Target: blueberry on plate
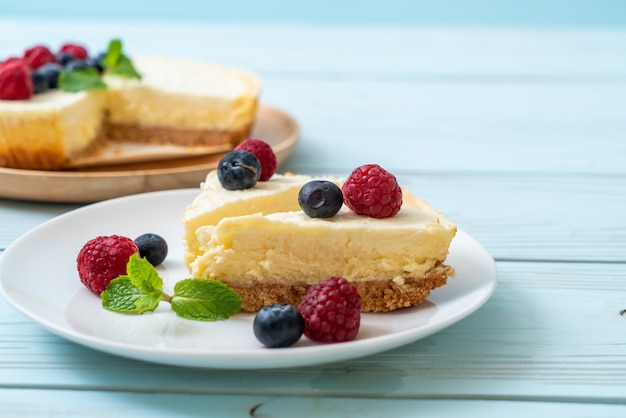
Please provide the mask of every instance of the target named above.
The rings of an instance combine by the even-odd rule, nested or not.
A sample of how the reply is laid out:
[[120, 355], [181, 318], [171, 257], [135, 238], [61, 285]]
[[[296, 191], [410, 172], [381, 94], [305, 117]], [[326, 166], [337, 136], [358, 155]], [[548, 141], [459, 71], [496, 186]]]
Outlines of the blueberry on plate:
[[292, 345], [300, 339], [304, 330], [304, 320], [297, 308], [290, 304], [284, 303], [278, 303], [265, 306], [256, 314], [253, 324], [253, 328], [256, 338], [268, 348], [272, 348], [287, 347]]
[[299, 192], [298, 198], [298, 202], [301, 208], [309, 217], [316, 218], [329, 218], [337, 214], [343, 203], [343, 194], [340, 188], [335, 184], [329, 181], [321, 180], [316, 180], [306, 183]]
[[168, 246], [166, 240], [157, 234], [151, 233], [146, 233], [136, 238], [134, 241], [139, 250], [140, 256], [144, 258], [154, 266], [160, 265], [166, 258], [168, 251]]
[[248, 189], [254, 187], [260, 178], [261, 172], [261, 166], [257, 157], [253, 154], [244, 150], [233, 150], [224, 155], [218, 164], [218, 179], [223, 187], [228, 190], [239, 190]]

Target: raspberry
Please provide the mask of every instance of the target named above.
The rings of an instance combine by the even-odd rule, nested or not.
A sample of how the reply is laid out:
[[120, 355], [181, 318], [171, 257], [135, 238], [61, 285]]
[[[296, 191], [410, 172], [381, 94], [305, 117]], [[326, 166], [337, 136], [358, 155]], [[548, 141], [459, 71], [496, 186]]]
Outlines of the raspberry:
[[23, 58], [19, 57], [10, 57], [4, 60], [5, 61], [0, 62], [0, 67], [1, 67], [12, 62], [17, 62], [22, 63], [24, 62]]
[[343, 342], [353, 340], [357, 335], [360, 325], [361, 297], [356, 288], [343, 277], [332, 277], [316, 285], [311, 286], [299, 304], [298, 309], [304, 318], [305, 324], [304, 335], [313, 340], [321, 342]]
[[37, 69], [42, 66], [46, 64], [51, 62], [56, 63], [57, 61], [55, 57], [52, 53], [47, 47], [39, 45], [26, 50], [24, 54], [24, 60], [30, 69]]
[[376, 164], [369, 164], [358, 167], [354, 170], [341, 188], [344, 196], [344, 203], [357, 214], [364, 215], [376, 218], [385, 218], [393, 216], [400, 210], [402, 203], [402, 190], [398, 184], [395, 176]]
[[29, 69], [25, 63], [19, 60], [15, 60], [7, 63], [3, 63], [0, 67], [0, 100], [23, 100], [28, 99], [34, 94], [34, 88]]
[[91, 290], [98, 295], [105, 290], [111, 280], [121, 275], [126, 275], [126, 267], [129, 259], [132, 254], [138, 253], [138, 248], [131, 238], [115, 235], [109, 236], [99, 236], [88, 241], [82, 248], [77, 257], [77, 268], [81, 282]]
[[88, 53], [85, 47], [76, 44], [72, 44], [68, 43], [63, 45], [62, 46], [59, 51], [61, 53], [66, 53], [74, 56], [74, 58], [82, 60], [86, 59], [88, 57]]
[[253, 138], [249, 138], [238, 145], [235, 149], [238, 150], [244, 150], [252, 153], [259, 159], [261, 166], [261, 175], [258, 181], [266, 181], [270, 179], [276, 171], [277, 167], [277, 159], [275, 154], [270, 145], [259, 139]]

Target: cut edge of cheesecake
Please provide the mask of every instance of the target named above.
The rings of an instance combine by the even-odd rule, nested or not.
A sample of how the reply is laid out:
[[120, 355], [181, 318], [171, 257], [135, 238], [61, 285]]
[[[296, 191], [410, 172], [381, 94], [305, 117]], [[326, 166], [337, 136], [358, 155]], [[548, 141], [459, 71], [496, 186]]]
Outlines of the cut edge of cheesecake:
[[[223, 219], [214, 218], [204, 224], [196, 215], [196, 223], [187, 224], [187, 237], [193, 234], [192, 240], [186, 239], [186, 245], [193, 241], [194, 251], [186, 254], [185, 263], [192, 275], [222, 281], [238, 292], [243, 299], [242, 312], [255, 312], [270, 303], [284, 302], [297, 305], [308, 288], [316, 281], [321, 281], [328, 277], [292, 277], [287, 284], [285, 278], [264, 273], [261, 267], [256, 272], [253, 265], [242, 265], [243, 274], [251, 277], [239, 277], [235, 274], [223, 274], [218, 265], [211, 265], [212, 251], [232, 265], [224, 270], [234, 272], [241, 261], [236, 263], [238, 254], [229, 240], [229, 235], [240, 229], [244, 231], [255, 231], [256, 222], [260, 220], [262, 225], [256, 230], [268, 231], [273, 226], [262, 223], [276, 221], [280, 218], [295, 219], [307, 219], [298, 208], [278, 210], [264, 209], [265, 215], [255, 210], [242, 211], [250, 201], [240, 203], [239, 213], [230, 213]], [[456, 233], [456, 226], [424, 200], [416, 197], [408, 190], [404, 190], [404, 196], [405, 214], [423, 211], [429, 214], [428, 229], [422, 240], [426, 245], [431, 234], [436, 234], [439, 248], [435, 254], [428, 254], [426, 259], [416, 261], [422, 264], [402, 274], [391, 273], [368, 277], [362, 271], [358, 277], [347, 277], [357, 288], [362, 297], [362, 312], [384, 312], [419, 304], [427, 298], [432, 290], [446, 284], [449, 277], [455, 275], [454, 268], [445, 264], [450, 242]], [[384, 221], [359, 216], [344, 208], [342, 216], [380, 225], [393, 225], [396, 220]], [[280, 266], [292, 261], [306, 269], [307, 258], [291, 260], [287, 257], [277, 261]], [[226, 237], [224, 242], [207, 243], [213, 239], [212, 234], [222, 234]], [[305, 222], [320, 225], [334, 222], [317, 219]], [[216, 193], [223, 193], [237, 202], [236, 196], [218, 189]], [[260, 264], [273, 262], [269, 258], [259, 259]], [[211, 187], [204, 192], [205, 199], [211, 196]], [[209, 176], [206, 183], [215, 185], [215, 180]], [[279, 229], [286, 227], [279, 220], [277, 224]], [[296, 203], [296, 190], [291, 199]], [[250, 199], [255, 200], [254, 195], [250, 195]], [[185, 217], [190, 218], [189, 210]], [[270, 246], [279, 246], [274, 242]], [[247, 192], [240, 192], [244, 197]], [[317, 244], [314, 238], [311, 243]], [[342, 275], [339, 270], [336, 275]]]

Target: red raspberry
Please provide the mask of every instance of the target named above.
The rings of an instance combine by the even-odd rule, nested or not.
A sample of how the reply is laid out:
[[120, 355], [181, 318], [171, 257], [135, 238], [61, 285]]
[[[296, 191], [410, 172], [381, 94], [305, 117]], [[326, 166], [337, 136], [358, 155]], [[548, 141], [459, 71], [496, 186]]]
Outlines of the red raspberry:
[[259, 139], [253, 138], [249, 138], [238, 145], [235, 149], [238, 150], [244, 150], [250, 152], [256, 156], [261, 165], [261, 173], [259, 181], [268, 181], [276, 171], [277, 167], [277, 159], [275, 154], [270, 145]]
[[83, 60], [88, 57], [88, 53], [85, 47], [75, 44], [71, 44], [70, 43], [62, 45], [59, 52], [67, 53], [73, 56], [77, 59]]
[[55, 57], [49, 49], [45, 46], [39, 45], [26, 50], [24, 54], [24, 59], [26, 63], [30, 69], [37, 69], [45, 64], [50, 63], [56, 63], [57, 61]]
[[138, 248], [132, 239], [124, 236], [113, 235], [111, 236], [99, 236], [88, 241], [82, 248], [77, 257], [77, 268], [81, 282], [91, 290], [98, 295], [105, 290], [111, 280], [127, 273], [126, 268], [129, 259], [132, 254], [138, 253]]
[[20, 60], [16, 60], [0, 65], [0, 100], [23, 100], [28, 99], [33, 95], [34, 89], [33, 83], [30, 75], [30, 71], [26, 64]]
[[385, 218], [393, 216], [400, 210], [402, 203], [402, 190], [398, 184], [395, 176], [376, 164], [368, 164], [357, 168], [354, 170], [343, 185], [342, 190], [344, 197], [344, 203], [357, 214], [364, 215], [376, 218]]
[[4, 60], [5, 61], [0, 62], [0, 67], [1, 67], [12, 62], [16, 62], [23, 63], [23, 58], [19, 57], [10, 57]]
[[310, 339], [321, 342], [342, 342], [354, 340], [360, 327], [361, 297], [355, 286], [342, 277], [333, 277], [310, 287], [298, 306], [299, 310], [305, 321], [304, 334]]

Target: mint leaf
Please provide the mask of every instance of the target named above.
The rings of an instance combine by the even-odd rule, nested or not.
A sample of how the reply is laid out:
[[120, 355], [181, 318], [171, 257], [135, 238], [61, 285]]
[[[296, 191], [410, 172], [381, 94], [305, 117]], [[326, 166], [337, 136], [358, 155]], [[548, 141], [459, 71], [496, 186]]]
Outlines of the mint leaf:
[[103, 307], [111, 311], [141, 314], [148, 311], [154, 311], [158, 306], [162, 296], [162, 292], [159, 288], [148, 291], [140, 287], [135, 285], [134, 281], [128, 276], [120, 276], [110, 282], [105, 291], [101, 293]]
[[203, 279], [186, 279], [176, 283], [174, 290], [174, 294], [171, 301], [172, 309], [178, 316], [187, 319], [206, 321], [213, 321], [226, 319], [234, 314], [240, 309], [242, 302], [241, 297], [232, 289], [220, 281]]
[[115, 67], [117, 64], [122, 54], [122, 42], [118, 39], [114, 39], [110, 41], [107, 50], [107, 52], [104, 59], [104, 63], [107, 68]]
[[154, 311], [158, 306], [160, 301], [164, 296], [162, 289], [163, 282], [156, 270], [146, 259], [140, 257], [135, 253], [129, 259], [126, 266], [127, 275], [118, 277], [112, 280], [101, 295], [103, 307], [110, 310], [120, 312], [136, 313], [140, 314], [149, 311]]
[[58, 84], [58, 88], [66, 92], [75, 92], [92, 89], [106, 89], [106, 84], [102, 81], [98, 71], [94, 68], [87, 68], [73, 71], [64, 70], [59, 75]]
[[114, 39], [109, 44], [106, 55], [104, 59], [104, 64], [108, 74], [129, 78], [134, 78], [141, 79], [141, 76], [138, 71], [134, 67], [130, 58], [125, 55], [122, 50], [122, 42], [118, 39]]
[[140, 256], [136, 253], [130, 257], [126, 268], [128, 277], [135, 286], [147, 292], [155, 291], [156, 290], [161, 291], [163, 284], [163, 280], [158, 274], [156, 270], [147, 259], [138, 257]]

